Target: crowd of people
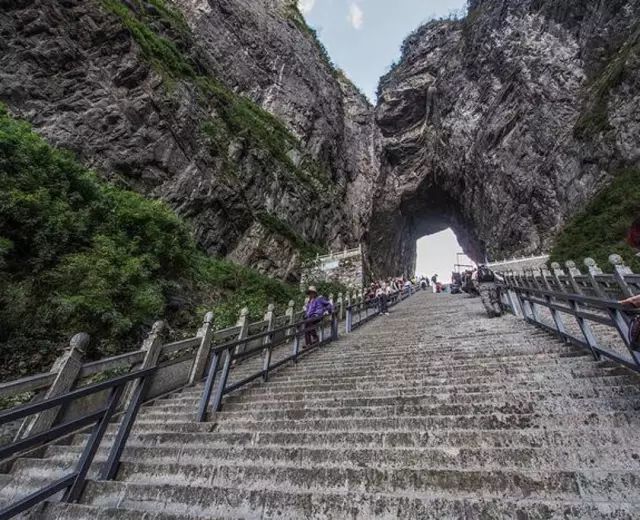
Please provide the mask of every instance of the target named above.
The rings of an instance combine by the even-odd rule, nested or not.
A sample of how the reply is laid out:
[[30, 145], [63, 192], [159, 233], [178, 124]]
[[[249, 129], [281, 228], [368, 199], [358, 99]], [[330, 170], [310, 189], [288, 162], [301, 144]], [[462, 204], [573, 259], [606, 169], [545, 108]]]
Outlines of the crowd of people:
[[[395, 294], [401, 291], [413, 291], [414, 286], [424, 290], [432, 289], [434, 293], [449, 292], [453, 294], [463, 292], [473, 296], [479, 296], [489, 316], [494, 317], [501, 316], [503, 313], [497, 281], [500, 277], [483, 264], [477, 268], [460, 273], [452, 273], [451, 284], [447, 287], [438, 280], [438, 275], [434, 274], [429, 280], [425, 275], [414, 279], [403, 277], [393, 277], [372, 282], [365, 293], [365, 302], [376, 302], [380, 315], [389, 315], [389, 300]], [[324, 316], [334, 311], [334, 306], [327, 298], [319, 294], [316, 286], [310, 286], [307, 291], [308, 300], [305, 312], [305, 319], [308, 320], [305, 329], [305, 342], [308, 347], [319, 342], [317, 331], [318, 325]]]

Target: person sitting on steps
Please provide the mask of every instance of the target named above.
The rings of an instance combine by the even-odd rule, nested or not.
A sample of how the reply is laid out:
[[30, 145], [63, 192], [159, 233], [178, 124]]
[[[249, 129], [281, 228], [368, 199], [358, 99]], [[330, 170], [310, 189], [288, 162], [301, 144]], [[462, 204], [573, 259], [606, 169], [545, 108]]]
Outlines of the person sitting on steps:
[[305, 325], [305, 342], [306, 346], [310, 346], [319, 342], [317, 330], [317, 325], [322, 319], [324, 315], [333, 313], [333, 306], [327, 299], [322, 296], [319, 296], [316, 286], [310, 286], [307, 291], [307, 296], [310, 297], [306, 307], [305, 316], [305, 320], [310, 320]]

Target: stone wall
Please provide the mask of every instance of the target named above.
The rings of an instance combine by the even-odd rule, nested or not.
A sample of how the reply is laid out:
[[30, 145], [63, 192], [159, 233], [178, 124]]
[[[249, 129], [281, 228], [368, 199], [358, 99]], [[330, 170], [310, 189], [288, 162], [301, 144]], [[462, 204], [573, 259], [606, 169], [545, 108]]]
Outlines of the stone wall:
[[364, 280], [364, 274], [363, 256], [361, 247], [353, 250], [340, 253], [333, 253], [329, 255], [317, 258], [303, 269], [301, 280], [301, 284], [303, 288], [313, 283], [324, 282], [337, 282], [345, 285], [349, 287], [359, 288], [363, 286]]

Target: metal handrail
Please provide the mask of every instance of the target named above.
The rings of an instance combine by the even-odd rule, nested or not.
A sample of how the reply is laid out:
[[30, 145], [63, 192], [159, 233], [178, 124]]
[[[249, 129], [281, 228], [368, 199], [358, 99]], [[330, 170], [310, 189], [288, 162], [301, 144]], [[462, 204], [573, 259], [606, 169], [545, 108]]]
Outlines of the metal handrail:
[[[188, 350], [200, 345], [200, 331], [198, 336], [163, 345], [158, 344], [158, 356], [186, 352], [183, 357], [171, 357], [162, 363], [154, 362], [154, 366], [138, 370], [98, 383], [92, 384], [29, 404], [0, 412], [0, 426], [50, 410], [60, 410], [81, 398], [109, 390], [110, 394], [105, 406], [38, 432], [0, 448], [0, 461], [12, 460], [26, 451], [41, 447], [93, 425], [90, 436], [73, 471], [42, 488], [0, 509], [0, 520], [8, 520], [64, 490], [63, 502], [77, 502], [86, 484], [87, 474], [110, 422], [116, 413], [124, 412], [107, 457], [99, 472], [99, 479], [110, 480], [115, 478], [126, 443], [153, 378], [162, 368], [197, 356]], [[274, 321], [264, 320], [258, 324], [269, 328], [256, 334], [242, 337], [248, 329], [238, 326], [211, 333], [214, 339], [224, 339], [235, 333], [238, 338], [210, 348], [204, 389], [198, 411], [198, 421], [204, 421], [216, 380], [219, 376], [213, 407], [217, 411], [221, 409], [223, 396], [261, 377], [266, 383], [270, 372], [290, 362], [297, 362], [300, 357], [338, 338], [339, 309], [335, 308], [333, 312], [318, 318], [303, 319], [272, 328]], [[144, 350], [129, 353], [83, 365], [77, 380], [110, 368], [126, 366], [142, 360]], [[263, 354], [264, 360], [261, 369], [239, 381], [228, 386], [229, 373], [234, 363]], [[16, 388], [41, 388], [43, 383], [55, 377], [56, 373], [41, 374], [4, 385], [6, 392]], [[274, 363], [271, 359], [272, 350], [293, 340], [292, 354]], [[312, 328], [320, 331], [319, 341], [301, 350], [300, 337]], [[347, 307], [347, 316], [357, 309], [371, 308], [375, 302], [361, 302]], [[393, 294], [389, 306], [394, 305], [403, 299], [404, 290]], [[261, 340], [262, 344], [244, 351], [246, 346]], [[124, 395], [126, 400], [124, 407], [119, 407]], [[159, 333], [155, 326], [151, 336]], [[291, 314], [291, 322], [297, 314]], [[218, 366], [224, 358], [223, 367]], [[371, 315], [369, 319], [376, 316], [379, 312]]]
[[6, 520], [24, 512], [64, 489], [63, 502], [74, 502], [78, 500], [84, 488], [88, 472], [102, 439], [124, 393], [129, 384], [136, 384], [117, 434], [101, 473], [102, 478], [111, 479], [115, 476], [126, 441], [142, 401], [149, 377], [157, 371], [157, 367], [137, 371], [102, 382], [86, 386], [49, 399], [11, 409], [0, 414], [0, 426], [45, 411], [67, 405], [75, 400], [107, 390], [112, 391], [105, 407], [21, 440], [17, 440], [6, 446], [0, 448], [0, 459], [4, 459], [59, 439], [93, 424], [93, 429], [76, 465], [72, 472], [48, 485], [0, 509], [0, 520]]
[[[577, 270], [571, 261], [568, 276], [556, 263], [552, 274], [542, 268], [537, 274], [532, 270], [525, 274], [503, 273], [503, 280], [498, 281], [504, 307], [516, 316], [520, 316], [529, 323], [557, 336], [565, 342], [581, 348], [591, 353], [596, 361], [604, 357], [640, 373], [640, 353], [635, 350], [629, 339], [629, 324], [632, 319], [640, 314], [639, 310], [631, 308], [610, 297], [607, 292], [611, 287], [602, 287], [602, 283], [616, 283], [615, 277], [611, 275], [605, 276], [593, 270], [586, 278]], [[599, 344], [591, 328], [594, 323], [607, 326], [616, 330], [631, 358], [627, 359]], [[569, 316], [577, 321], [582, 337], [570, 333], [565, 326], [563, 316]], [[539, 308], [547, 308], [553, 321], [553, 327], [541, 319]], [[581, 294], [583, 290], [590, 290], [599, 296]], [[617, 287], [619, 294], [625, 294], [622, 287]], [[588, 281], [588, 285], [580, 283]]]
[[[217, 376], [219, 375], [218, 383], [213, 400], [212, 410], [219, 412], [222, 408], [222, 400], [224, 396], [250, 383], [259, 378], [266, 382], [271, 371], [291, 361], [296, 362], [301, 354], [300, 347], [300, 338], [308, 329], [307, 325], [314, 324], [321, 332], [321, 340], [306, 349], [309, 351], [338, 339], [338, 313], [335, 309], [333, 312], [320, 318], [303, 319], [295, 323], [285, 325], [243, 338], [234, 340], [213, 348], [204, 387], [197, 414], [197, 421], [201, 423], [205, 420], [213, 392]], [[256, 356], [264, 354], [264, 361], [261, 369], [231, 385], [227, 385], [230, 371], [234, 362]], [[293, 339], [293, 349], [292, 354], [274, 364], [270, 363], [273, 349], [282, 345]], [[239, 348], [260, 339], [266, 340], [264, 344], [247, 351], [240, 352]], [[323, 337], [328, 316], [331, 320], [331, 335], [327, 338]], [[287, 332], [277, 341], [272, 340], [278, 332]], [[224, 357], [222, 370], [218, 366]]]

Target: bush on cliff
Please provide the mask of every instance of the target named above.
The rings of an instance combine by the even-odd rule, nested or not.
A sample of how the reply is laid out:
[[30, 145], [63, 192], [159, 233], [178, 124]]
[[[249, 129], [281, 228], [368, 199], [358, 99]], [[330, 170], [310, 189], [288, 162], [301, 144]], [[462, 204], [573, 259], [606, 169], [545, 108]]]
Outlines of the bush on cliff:
[[15, 121], [0, 104], [0, 363], [0, 377], [47, 370], [71, 334], [83, 330], [95, 337], [90, 357], [110, 355], [136, 348], [151, 323], [161, 317], [168, 318], [176, 336], [183, 330], [192, 334], [204, 312], [215, 305], [217, 325], [223, 326], [232, 323], [242, 305], [248, 305], [253, 316], [261, 315], [270, 301], [283, 306], [298, 293], [295, 288], [224, 260], [210, 258], [198, 250], [184, 222], [162, 202], [149, 200], [135, 193], [107, 184], [83, 167], [68, 154], [50, 147], [24, 123]]
[[612, 271], [608, 259], [612, 253], [620, 254], [635, 272], [640, 272], [640, 261], [635, 255], [635, 251], [625, 243], [626, 233], [633, 220], [640, 216], [640, 169], [627, 169], [617, 174], [611, 184], [604, 188], [587, 206], [583, 211], [569, 222], [557, 238], [551, 254], [551, 260], [563, 263], [567, 260], [575, 260], [583, 270], [582, 261], [587, 257], [594, 258], [603, 270]]

